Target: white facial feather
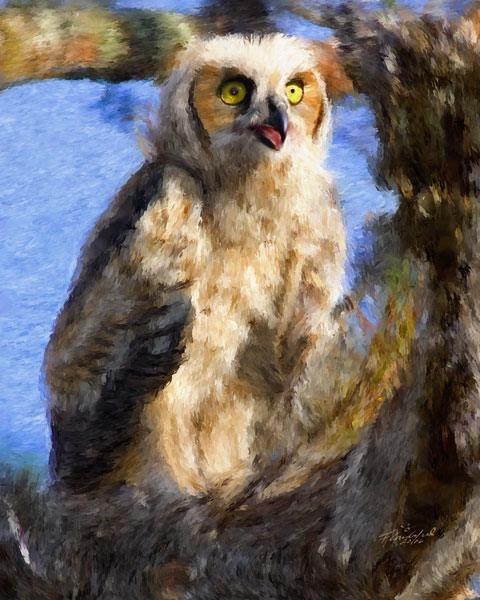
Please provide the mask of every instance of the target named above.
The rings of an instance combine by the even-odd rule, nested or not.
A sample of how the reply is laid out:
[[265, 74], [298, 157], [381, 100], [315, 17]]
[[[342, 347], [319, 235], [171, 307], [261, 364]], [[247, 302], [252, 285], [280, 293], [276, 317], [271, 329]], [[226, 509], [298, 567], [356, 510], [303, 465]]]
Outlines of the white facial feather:
[[[150, 131], [149, 156], [161, 152], [179, 153], [203, 167], [216, 168], [222, 175], [229, 166], [237, 168], [246, 162], [251, 169], [255, 162], [267, 156], [269, 161], [278, 163], [290, 158], [298, 159], [298, 153], [307, 152], [318, 163], [324, 159], [330, 136], [331, 124], [331, 108], [326, 93], [326, 85], [317, 67], [314, 50], [309, 42], [281, 34], [273, 34], [264, 36], [250, 36], [233, 35], [196, 40], [177, 57], [177, 64], [163, 88], [160, 113], [154, 129]], [[281, 152], [266, 152], [262, 145], [253, 143], [251, 132], [228, 128], [218, 131], [208, 142], [208, 152], [199, 136], [190, 106], [192, 85], [197, 74], [206, 65], [222, 69], [232, 69], [255, 82], [255, 98], [259, 99], [258, 110], [252, 109], [249, 124], [261, 123], [265, 116], [263, 100], [272, 93], [283, 100], [288, 109], [291, 128]], [[323, 114], [314, 138], [308, 138], [302, 130], [301, 120], [295, 113], [295, 107], [290, 107], [284, 93], [285, 86], [294, 75], [307, 71], [313, 73], [323, 100]], [[281, 78], [272, 86], [271, 75], [281, 73]], [[220, 100], [212, 95], [212, 112]], [[237, 124], [241, 124], [245, 117], [238, 117]]]

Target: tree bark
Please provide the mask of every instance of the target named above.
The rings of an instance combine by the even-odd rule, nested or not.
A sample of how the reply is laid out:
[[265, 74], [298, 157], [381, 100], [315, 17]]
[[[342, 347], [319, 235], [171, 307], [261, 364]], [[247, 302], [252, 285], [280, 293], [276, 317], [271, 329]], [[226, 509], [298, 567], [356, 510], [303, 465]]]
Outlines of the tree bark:
[[116, 82], [160, 76], [173, 51], [187, 43], [196, 31], [196, 25], [193, 19], [183, 15], [161, 11], [154, 12], [146, 10], [127, 9], [113, 13], [101, 7], [79, 8], [70, 5], [56, 8], [31, 8], [25, 9], [11, 8], [0, 11], [0, 85], [4, 87], [36, 79], [57, 78], [90, 78]]
[[0, 11], [0, 89], [13, 84], [19, 84], [38, 79], [55, 78], [77, 79], [84, 78], [114, 82], [152, 78], [163, 79], [168, 73], [170, 59], [177, 50], [183, 48], [194, 35], [201, 34], [252, 33], [256, 31], [272, 30], [266, 5], [262, 0], [237, 0], [233, 2], [209, 2], [196, 14], [191, 16], [167, 11], [156, 11], [136, 9], [124, 9], [113, 11], [98, 5], [80, 7], [70, 4], [55, 7], [39, 6], [8, 8]]

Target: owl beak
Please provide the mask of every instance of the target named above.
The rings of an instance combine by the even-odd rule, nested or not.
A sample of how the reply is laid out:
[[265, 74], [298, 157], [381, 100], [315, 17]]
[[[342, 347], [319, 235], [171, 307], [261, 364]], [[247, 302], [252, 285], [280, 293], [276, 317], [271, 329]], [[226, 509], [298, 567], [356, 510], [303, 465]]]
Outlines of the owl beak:
[[254, 126], [253, 129], [258, 139], [268, 147], [277, 151], [281, 149], [286, 138], [288, 129], [288, 116], [286, 110], [279, 107], [273, 102], [269, 101], [269, 117], [263, 124]]

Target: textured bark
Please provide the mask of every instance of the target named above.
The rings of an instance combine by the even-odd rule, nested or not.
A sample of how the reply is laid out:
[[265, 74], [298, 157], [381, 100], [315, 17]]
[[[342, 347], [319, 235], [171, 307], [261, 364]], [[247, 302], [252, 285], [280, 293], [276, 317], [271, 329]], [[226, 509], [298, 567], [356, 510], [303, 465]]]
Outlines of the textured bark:
[[242, 1], [226, 2], [209, 2], [194, 16], [159, 10], [124, 9], [113, 11], [104, 6], [95, 5], [79, 6], [74, 4], [42, 6], [12, 7], [0, 11], [0, 87], [23, 83], [36, 79], [57, 78], [75, 79], [80, 78], [118, 82], [134, 79], [163, 78], [168, 71], [170, 60], [175, 51], [184, 47], [195, 34], [218, 34], [272, 30], [265, 4], [259, 0]]
[[33, 79], [60, 78], [83, 78], [100, 79], [116, 82], [132, 79], [143, 79], [160, 75], [175, 48], [181, 47], [187, 43], [196, 30], [193, 20], [183, 15], [161, 11], [155, 12], [146, 10], [128, 9], [114, 13], [98, 6], [78, 8], [70, 4], [56, 8], [10, 8], [0, 11], [0, 86], [27, 82]]

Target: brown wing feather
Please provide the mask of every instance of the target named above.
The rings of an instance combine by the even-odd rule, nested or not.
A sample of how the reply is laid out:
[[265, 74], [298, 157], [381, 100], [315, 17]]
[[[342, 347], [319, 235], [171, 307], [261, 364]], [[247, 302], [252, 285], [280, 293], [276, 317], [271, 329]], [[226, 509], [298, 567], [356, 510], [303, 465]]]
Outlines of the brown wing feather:
[[178, 159], [162, 156], [157, 162], [144, 164], [128, 181], [95, 226], [81, 257], [68, 300], [59, 316], [46, 352], [44, 365], [48, 388], [52, 436], [51, 467], [56, 478], [77, 492], [93, 489], [112, 468], [116, 457], [129, 442], [138, 424], [142, 407], [149, 396], [167, 383], [180, 363], [183, 350], [182, 333], [190, 312], [190, 300], [180, 286], [152, 287], [129, 261], [128, 242], [136, 223], [153, 199], [159, 202], [165, 165], [180, 166], [192, 174], [191, 170]]

